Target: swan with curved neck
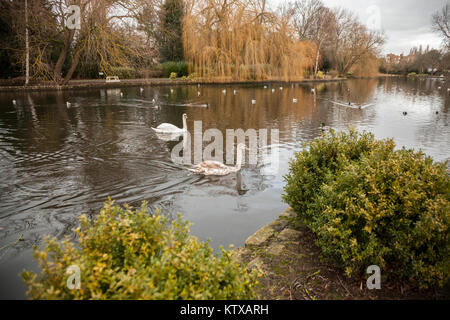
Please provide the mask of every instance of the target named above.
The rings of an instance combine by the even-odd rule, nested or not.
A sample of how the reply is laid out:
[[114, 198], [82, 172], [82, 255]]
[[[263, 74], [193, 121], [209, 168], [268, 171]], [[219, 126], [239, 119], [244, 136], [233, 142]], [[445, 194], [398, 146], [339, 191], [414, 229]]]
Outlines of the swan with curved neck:
[[153, 130], [158, 133], [182, 133], [187, 131], [187, 127], [186, 120], [188, 118], [186, 114], [183, 114], [182, 117], [183, 124], [183, 128], [179, 128], [176, 126], [172, 124], [168, 123], [163, 123], [158, 126], [159, 127], [154, 128], [152, 127]]
[[244, 144], [239, 144], [237, 148], [237, 152], [236, 165], [232, 167], [226, 165], [220, 162], [216, 161], [207, 160], [200, 163], [194, 166], [194, 168], [188, 170], [192, 172], [197, 174], [210, 175], [222, 176], [227, 175], [234, 172], [238, 172], [241, 168], [243, 160], [244, 155], [244, 151], [246, 148]]

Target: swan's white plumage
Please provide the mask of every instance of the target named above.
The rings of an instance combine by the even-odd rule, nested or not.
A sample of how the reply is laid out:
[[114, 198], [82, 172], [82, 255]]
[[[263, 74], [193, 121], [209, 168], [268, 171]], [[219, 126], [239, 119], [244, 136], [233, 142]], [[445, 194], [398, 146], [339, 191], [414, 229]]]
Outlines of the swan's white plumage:
[[152, 127], [153, 130], [158, 133], [177, 133], [182, 132], [180, 133], [187, 131], [187, 127], [186, 123], [187, 115], [185, 114], [182, 115], [183, 124], [183, 128], [179, 128], [176, 126], [172, 124], [168, 123], [163, 123], [158, 126], [159, 127], [154, 128]]
[[157, 132], [170, 132], [179, 131], [183, 131], [183, 129], [181, 129], [172, 124], [166, 123], [162, 123], [164, 124], [161, 124], [157, 127], [152, 129]]

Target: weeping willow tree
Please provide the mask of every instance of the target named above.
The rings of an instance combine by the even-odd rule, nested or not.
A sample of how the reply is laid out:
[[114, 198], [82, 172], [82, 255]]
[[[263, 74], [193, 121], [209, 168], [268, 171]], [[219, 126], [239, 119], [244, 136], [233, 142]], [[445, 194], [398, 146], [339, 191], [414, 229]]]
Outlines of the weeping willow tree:
[[368, 77], [373, 77], [378, 75], [379, 73], [380, 62], [377, 56], [371, 53], [368, 53], [361, 57], [361, 59], [353, 66], [351, 70], [354, 76], [358, 76], [359, 77], [363, 76]]
[[288, 81], [303, 78], [308, 70], [312, 70], [316, 49], [315, 43], [304, 41], [299, 41], [292, 24], [292, 15], [288, 9], [281, 7], [276, 13], [267, 8], [265, 0], [186, 0], [186, 10], [183, 22], [183, 39], [185, 56], [192, 64], [195, 72], [200, 76], [207, 79], [259, 80], [270, 79], [276, 79]]

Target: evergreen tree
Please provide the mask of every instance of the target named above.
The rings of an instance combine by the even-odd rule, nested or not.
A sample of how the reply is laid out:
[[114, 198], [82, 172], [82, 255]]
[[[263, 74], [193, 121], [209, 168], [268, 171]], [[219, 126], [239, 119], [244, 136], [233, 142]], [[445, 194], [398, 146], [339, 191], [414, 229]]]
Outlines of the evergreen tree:
[[184, 12], [184, 7], [183, 0], [166, 0], [163, 6], [162, 15], [161, 35], [160, 44], [160, 53], [162, 61], [179, 61], [184, 60], [182, 34], [182, 23]]

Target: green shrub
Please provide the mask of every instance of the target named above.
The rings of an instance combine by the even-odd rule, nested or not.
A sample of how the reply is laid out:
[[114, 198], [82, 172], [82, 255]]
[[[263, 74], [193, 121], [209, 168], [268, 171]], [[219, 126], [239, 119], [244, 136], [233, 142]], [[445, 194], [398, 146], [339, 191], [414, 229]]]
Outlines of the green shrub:
[[167, 61], [169, 62], [164, 62], [162, 65], [162, 75], [164, 78], [168, 78], [172, 73], [175, 73], [180, 77], [189, 75], [189, 66], [187, 62], [185, 61], [180, 61], [176, 62], [172, 61]]
[[414, 77], [417, 76], [416, 72], [411, 72], [406, 76], [410, 77]]
[[368, 265], [378, 265], [387, 279], [419, 287], [441, 286], [450, 280], [450, 180], [446, 168], [446, 163], [438, 164], [422, 153], [404, 149], [396, 150], [393, 140], [375, 140], [373, 135], [368, 133], [360, 134], [350, 129], [349, 134], [332, 132], [308, 144], [306, 148], [297, 154], [290, 164], [289, 173], [284, 177], [287, 182], [283, 199], [294, 208], [297, 213], [299, 222], [307, 225], [317, 236], [317, 242], [325, 256], [342, 267], [349, 276], [363, 276]]
[[117, 76], [121, 79], [132, 79], [136, 77], [136, 71], [134, 68], [128, 67], [113, 67], [112, 66], [111, 71], [108, 75], [113, 76]]
[[324, 79], [324, 73], [322, 71], [318, 71], [316, 76], [317, 76], [318, 79]]
[[[22, 276], [29, 289], [28, 294], [35, 299], [248, 299], [255, 298], [253, 288], [256, 284], [256, 273], [248, 274], [243, 266], [233, 263], [230, 258], [230, 252], [221, 248], [221, 255], [214, 255], [208, 243], [203, 243], [189, 234], [188, 224], [179, 218], [168, 224], [168, 219], [158, 213], [154, 215], [148, 214], [145, 202], [139, 211], [128, 207], [115, 206], [113, 201], [108, 201], [96, 219], [91, 221], [83, 214], [80, 219], [81, 225], [75, 230], [78, 237], [77, 248], [67, 239], [60, 244], [54, 239], [46, 238], [46, 245], [42, 251], [35, 249], [34, 256], [39, 262], [42, 269], [40, 275], [26, 270]], [[81, 273], [81, 288], [70, 290], [66, 284], [68, 277], [66, 270], [73, 265], [79, 266]]]
[[173, 72], [172, 72], [169, 77], [169, 79], [174, 80], [177, 78], [177, 73]]

